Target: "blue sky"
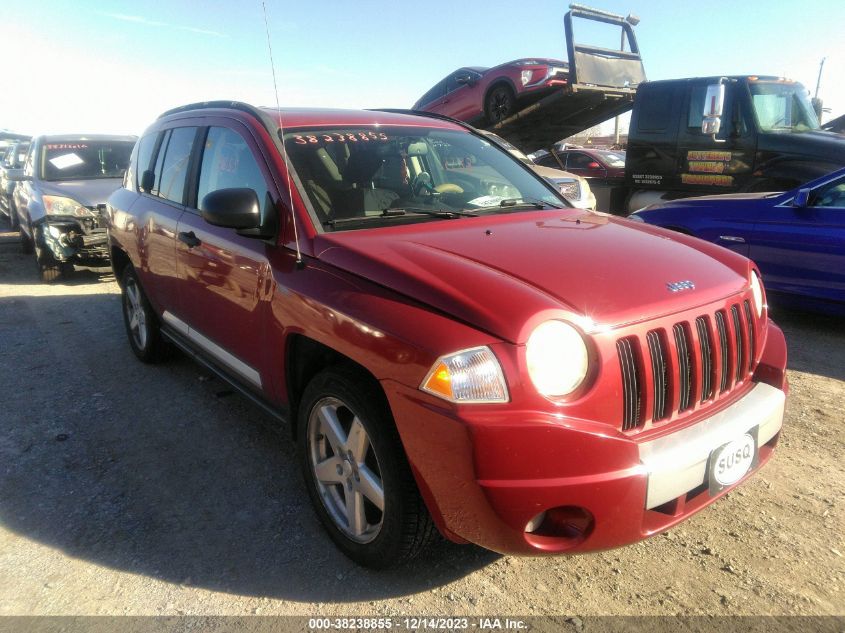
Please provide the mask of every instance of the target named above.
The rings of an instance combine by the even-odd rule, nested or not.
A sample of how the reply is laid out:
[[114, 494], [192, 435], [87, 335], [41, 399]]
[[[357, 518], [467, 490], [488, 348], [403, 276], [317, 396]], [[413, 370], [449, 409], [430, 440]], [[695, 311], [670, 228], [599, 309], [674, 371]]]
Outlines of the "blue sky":
[[[210, 99], [237, 99], [260, 105], [275, 104], [260, 0], [228, 1], [219, 0], [151, 2], [43, 0], [6, 4], [0, 26], [0, 39], [6, 52], [0, 106], [0, 127], [25, 132], [114, 132], [139, 134], [159, 113], [173, 106]], [[490, 66], [519, 57], [566, 57], [563, 23], [567, 2], [537, 0], [527, 3], [499, 0], [432, 0], [427, 3], [375, 0], [298, 2], [266, 0], [282, 105], [345, 107], [409, 107], [424, 91], [450, 71], [462, 65]], [[845, 114], [845, 49], [840, 32], [845, 19], [845, 2], [835, 0], [795, 3], [756, 0], [692, 2], [594, 0], [583, 3], [620, 14], [636, 13], [641, 19], [637, 34], [649, 79], [721, 74], [772, 74], [797, 79], [814, 92], [820, 59], [826, 57], [820, 95], [833, 112], [825, 118]], [[584, 33], [609, 46], [604, 33]]]

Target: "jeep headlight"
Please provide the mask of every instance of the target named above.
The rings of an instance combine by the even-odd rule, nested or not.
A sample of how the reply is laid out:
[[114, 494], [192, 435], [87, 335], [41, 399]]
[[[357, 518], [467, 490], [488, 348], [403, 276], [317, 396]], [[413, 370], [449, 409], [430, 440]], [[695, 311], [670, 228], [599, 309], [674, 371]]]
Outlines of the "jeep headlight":
[[46, 215], [56, 215], [82, 217], [89, 217], [94, 216], [90, 209], [70, 198], [61, 196], [44, 195], [42, 198]]
[[762, 315], [764, 304], [763, 289], [762, 284], [755, 270], [751, 274], [750, 285], [757, 317], [760, 318]]
[[572, 326], [560, 320], [549, 320], [538, 325], [530, 335], [526, 344], [526, 358], [528, 373], [537, 391], [546, 397], [557, 397], [568, 395], [577, 389], [586, 377], [589, 363], [587, 346], [581, 334]]
[[460, 351], [438, 358], [420, 386], [422, 390], [449, 401], [457, 403], [484, 403], [507, 402], [509, 398], [507, 387], [500, 364], [491, 350], [485, 346]]

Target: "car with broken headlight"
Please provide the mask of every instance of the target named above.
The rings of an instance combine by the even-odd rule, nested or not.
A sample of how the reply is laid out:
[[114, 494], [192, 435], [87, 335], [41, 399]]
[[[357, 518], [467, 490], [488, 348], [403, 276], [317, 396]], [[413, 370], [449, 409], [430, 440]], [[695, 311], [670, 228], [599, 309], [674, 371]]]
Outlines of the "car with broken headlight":
[[[672, 527], [733, 489], [770, 459], [780, 436], [787, 389], [785, 337], [769, 316], [758, 270], [749, 259], [676, 232], [572, 207], [557, 189], [516, 158], [469, 127], [449, 120], [391, 112], [259, 108], [232, 102], [211, 102], [169, 110], [150, 125], [136, 145], [124, 185], [108, 199], [111, 262], [120, 285], [128, 344], [140, 360], [157, 363], [179, 348], [242, 392], [286, 428], [296, 443], [307, 492], [328, 535], [343, 552], [362, 565], [385, 567], [417, 555], [437, 531], [453, 541], [513, 554], [568, 554], [623, 546]], [[753, 494], [738, 511], [755, 513]]]
[[33, 140], [21, 173], [13, 178], [19, 181], [13, 192], [13, 203], [20, 229], [21, 246], [24, 253], [35, 253], [41, 279], [50, 283], [73, 271], [74, 265], [102, 266], [109, 264], [105, 217], [105, 203], [110, 194], [121, 185], [136, 138], [131, 136], [87, 135], [41, 135]]

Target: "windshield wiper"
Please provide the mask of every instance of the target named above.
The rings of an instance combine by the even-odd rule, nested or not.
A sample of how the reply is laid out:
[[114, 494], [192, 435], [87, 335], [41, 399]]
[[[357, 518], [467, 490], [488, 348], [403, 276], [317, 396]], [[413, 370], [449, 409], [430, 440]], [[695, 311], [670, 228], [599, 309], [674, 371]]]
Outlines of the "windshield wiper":
[[560, 209], [563, 207], [546, 202], [546, 201], [534, 198], [511, 198], [502, 200], [499, 204], [499, 207], [506, 208], [529, 206], [538, 209], [543, 209], [547, 208]]
[[438, 217], [455, 218], [453, 217], [464, 216], [475, 217], [479, 214], [473, 211], [463, 210], [431, 209], [420, 207], [403, 207], [405, 208], [393, 209], [385, 209], [384, 213], [394, 213], [398, 211], [405, 213], [414, 213], [430, 215]]
[[381, 213], [377, 215], [344, 217], [345, 218], [331, 218], [323, 222], [324, 225], [333, 226], [340, 224], [365, 222], [377, 220], [381, 220], [398, 217], [403, 217], [409, 214], [419, 214], [451, 219], [461, 216], [468, 216], [475, 217], [479, 214], [470, 211], [438, 209], [432, 209], [416, 207], [407, 207], [403, 208], [389, 208], [383, 209]]

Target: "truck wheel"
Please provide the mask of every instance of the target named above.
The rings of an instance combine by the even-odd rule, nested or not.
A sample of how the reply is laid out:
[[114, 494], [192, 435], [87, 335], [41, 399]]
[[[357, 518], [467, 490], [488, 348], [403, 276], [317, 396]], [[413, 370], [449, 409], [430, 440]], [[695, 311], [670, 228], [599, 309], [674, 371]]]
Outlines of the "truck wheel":
[[393, 421], [380, 393], [352, 368], [338, 367], [326, 370], [314, 377], [305, 389], [299, 410], [299, 446], [307, 489], [319, 518], [335, 544], [352, 560], [367, 567], [385, 568], [415, 557], [436, 534], [432, 520], [418, 491]]
[[122, 304], [124, 321], [130, 345], [134, 353], [144, 363], [155, 363], [165, 359], [170, 353], [170, 347], [163, 339], [160, 332], [160, 324], [142, 289], [132, 266], [127, 264], [122, 277]]
[[507, 118], [514, 113], [515, 105], [515, 96], [513, 91], [508, 85], [500, 84], [492, 89], [485, 100], [485, 113], [489, 122], [492, 124], [498, 123]]

